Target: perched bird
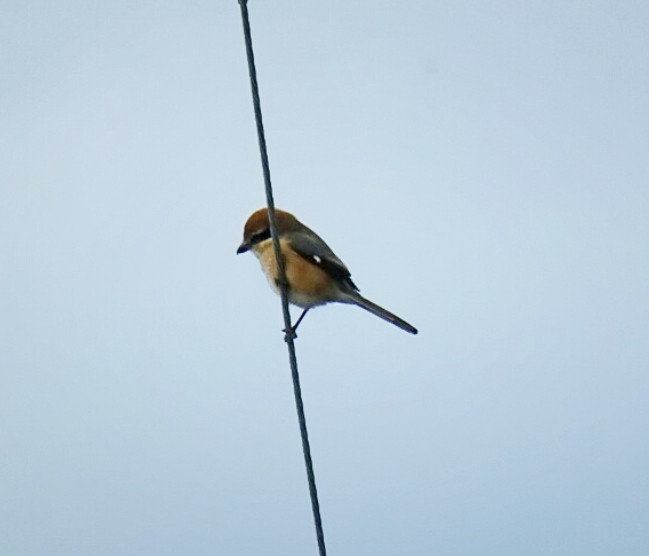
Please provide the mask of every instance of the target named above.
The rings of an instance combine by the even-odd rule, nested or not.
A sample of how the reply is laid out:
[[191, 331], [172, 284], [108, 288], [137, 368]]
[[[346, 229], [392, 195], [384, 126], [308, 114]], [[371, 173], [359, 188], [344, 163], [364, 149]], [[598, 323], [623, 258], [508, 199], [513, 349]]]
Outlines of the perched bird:
[[[291, 213], [275, 209], [278, 238], [285, 263], [288, 298], [289, 302], [303, 308], [303, 312], [290, 332], [294, 335], [296, 329], [310, 308], [332, 302], [338, 302], [356, 305], [412, 334], [417, 334], [418, 330], [402, 319], [363, 297], [352, 280], [350, 272], [344, 264], [318, 235], [300, 222]], [[253, 213], [248, 219], [244, 228], [243, 241], [237, 250], [237, 255], [251, 250], [258, 258], [271, 287], [276, 293], [280, 293], [279, 276], [271, 236], [268, 210], [264, 208]]]

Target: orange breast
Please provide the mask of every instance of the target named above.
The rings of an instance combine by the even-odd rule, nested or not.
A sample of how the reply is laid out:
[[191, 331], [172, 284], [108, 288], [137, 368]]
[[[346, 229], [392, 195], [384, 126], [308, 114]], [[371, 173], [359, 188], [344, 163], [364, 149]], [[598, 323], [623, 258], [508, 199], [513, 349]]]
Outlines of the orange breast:
[[[299, 255], [288, 249], [284, 240], [280, 240], [280, 245], [285, 256], [286, 274], [289, 287], [289, 302], [302, 307], [308, 307], [323, 304], [337, 299], [337, 290], [335, 283], [327, 273], [316, 265], [311, 263]], [[256, 253], [272, 288], [279, 293], [279, 289], [277, 285], [278, 272], [272, 242], [269, 240], [261, 245]]]

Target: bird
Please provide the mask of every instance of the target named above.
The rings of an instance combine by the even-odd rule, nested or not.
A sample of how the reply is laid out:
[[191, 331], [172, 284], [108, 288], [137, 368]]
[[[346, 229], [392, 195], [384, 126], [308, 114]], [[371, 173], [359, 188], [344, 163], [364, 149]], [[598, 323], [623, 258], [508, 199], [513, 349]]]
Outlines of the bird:
[[[304, 310], [290, 331], [284, 331], [296, 338], [295, 331], [304, 317], [311, 308], [333, 302], [352, 304], [360, 307], [411, 334], [417, 334], [418, 330], [406, 321], [362, 296], [358, 288], [352, 280], [350, 271], [325, 242], [313, 231], [288, 212], [275, 208], [275, 218], [280, 249], [284, 259], [288, 301]], [[250, 251], [257, 257], [272, 289], [279, 294], [281, 290], [279, 272], [272, 241], [268, 209], [263, 208], [253, 212], [244, 225], [243, 240], [236, 252], [240, 254]]]

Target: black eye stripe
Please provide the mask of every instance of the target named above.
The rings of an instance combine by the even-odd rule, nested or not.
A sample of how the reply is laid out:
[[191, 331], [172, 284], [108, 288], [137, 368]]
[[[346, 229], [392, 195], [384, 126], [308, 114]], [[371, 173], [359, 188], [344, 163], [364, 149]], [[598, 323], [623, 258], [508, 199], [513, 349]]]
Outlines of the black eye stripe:
[[271, 237], [271, 233], [269, 228], [264, 230], [263, 230], [252, 235], [251, 238], [251, 244], [255, 244], [263, 241], [270, 238]]

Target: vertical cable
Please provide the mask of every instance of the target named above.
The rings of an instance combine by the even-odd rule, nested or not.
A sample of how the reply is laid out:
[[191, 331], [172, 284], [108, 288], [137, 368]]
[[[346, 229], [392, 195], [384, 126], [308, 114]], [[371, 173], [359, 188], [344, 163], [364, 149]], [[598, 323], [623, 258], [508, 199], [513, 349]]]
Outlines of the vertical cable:
[[[247, 4], [247, 0], [239, 0], [241, 11], [254, 109], [265, 187], [272, 241], [279, 272], [281, 298], [285, 327], [285, 331], [291, 331], [291, 320], [288, 303], [287, 284], [284, 259], [280, 250], [268, 158], [262, 118], [261, 106], [257, 81]], [[288, 348], [297, 411], [312, 508], [320, 556], [326, 556], [326, 551], [318, 498], [307, 430], [296, 358], [293, 333], [287, 332], [285, 338]]]

